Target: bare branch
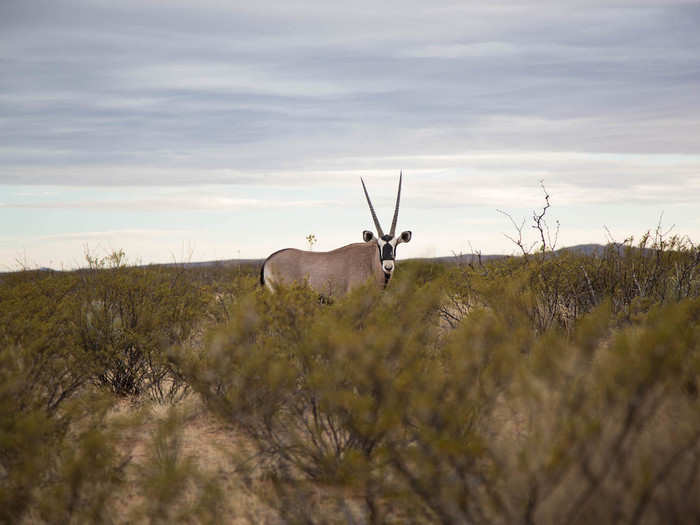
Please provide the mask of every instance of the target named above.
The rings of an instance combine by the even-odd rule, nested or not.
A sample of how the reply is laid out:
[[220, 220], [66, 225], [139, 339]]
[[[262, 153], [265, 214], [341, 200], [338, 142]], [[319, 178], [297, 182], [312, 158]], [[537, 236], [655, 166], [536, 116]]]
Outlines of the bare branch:
[[545, 236], [545, 230], [548, 230], [548, 226], [544, 218], [548, 209], [549, 209], [551, 205], [549, 199], [550, 197], [542, 180], [540, 180], [540, 186], [543, 191], [545, 199], [545, 205], [540, 212], [533, 211], [533, 220], [534, 224], [531, 227], [539, 232], [541, 243], [541, 247], [540, 251], [544, 254], [548, 245]]
[[519, 225], [516, 223], [511, 214], [499, 209], [497, 209], [498, 212], [506, 216], [510, 221], [513, 225], [518, 234], [518, 238], [516, 239], [504, 233], [503, 235], [510, 240], [520, 248], [523, 254], [523, 256], [527, 257], [531, 248], [527, 249], [524, 244], [522, 236], [522, 231], [524, 227], [525, 219], [523, 219], [522, 223]]

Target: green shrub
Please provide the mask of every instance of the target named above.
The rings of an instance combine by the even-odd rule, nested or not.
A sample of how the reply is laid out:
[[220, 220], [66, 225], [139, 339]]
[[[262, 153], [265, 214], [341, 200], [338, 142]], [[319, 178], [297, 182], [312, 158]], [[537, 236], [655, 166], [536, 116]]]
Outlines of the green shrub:
[[[543, 326], [531, 315], [539, 296], [528, 287], [529, 266], [507, 261], [479, 275], [479, 283], [471, 282], [479, 300], [455, 330], [444, 332], [437, 320], [451, 277], [421, 287], [408, 277], [383, 292], [364, 288], [329, 306], [319, 304], [313, 292], [303, 287], [282, 288], [274, 295], [259, 291], [240, 303], [230, 324], [211, 332], [203, 352], [179, 356], [186, 377], [214, 411], [247, 435], [256, 447], [257, 465], [275, 482], [277, 511], [289, 520], [302, 519], [309, 482], [325, 487], [328, 502], [314, 510], [319, 523], [350, 512], [356, 519], [511, 523], [515, 521], [571, 522], [657, 520], [667, 512], [699, 512], [695, 505], [678, 496], [699, 469], [686, 461], [699, 456], [697, 400], [688, 394], [700, 373], [697, 300], [653, 307], [647, 314], [620, 329], [612, 299], [578, 314], [577, 322], [563, 331], [556, 322]], [[681, 415], [674, 434], [662, 437], [669, 413]], [[560, 272], [569, 259], [560, 259], [554, 267]], [[548, 260], [543, 258], [537, 271], [547, 268]]]
[[69, 341], [57, 341], [46, 334], [34, 334], [39, 339], [31, 342], [27, 334], [14, 345], [0, 347], [0, 522], [15, 523], [28, 516], [35, 520], [66, 523], [107, 520], [107, 498], [121, 483], [120, 473], [125, 457], [115, 450], [118, 442], [114, 426], [105, 420], [111, 401], [89, 391], [84, 384], [87, 374], [80, 361], [80, 352], [73, 355], [68, 350], [74, 350]]
[[454, 328], [474, 306], [501, 307], [505, 288], [514, 293], [505, 294], [511, 300], [516, 300], [529, 318], [531, 326], [541, 334], [555, 326], [571, 331], [577, 320], [604, 302], [609, 301], [615, 314], [621, 322], [628, 322], [655, 304], [674, 302], [700, 296], [700, 249], [686, 238], [676, 236], [666, 239], [658, 231], [653, 238], [648, 232], [635, 246], [631, 238], [622, 244], [610, 244], [596, 253], [583, 254], [564, 250], [546, 253], [539, 257], [508, 258], [477, 266], [467, 265], [452, 268], [448, 274], [449, 283], [446, 289], [446, 300], [441, 310], [442, 317]]
[[206, 301], [204, 294], [189, 279], [185, 270], [177, 267], [130, 267], [124, 263], [124, 252], [116, 252], [102, 259], [88, 257], [90, 268], [79, 272], [79, 285], [76, 292], [80, 305], [79, 318], [77, 322], [81, 349], [89, 358], [94, 370], [94, 380], [119, 395], [137, 395], [146, 392], [157, 400], [175, 399], [187, 389], [166, 358], [166, 351], [171, 346], [183, 343], [191, 337], [204, 316]]

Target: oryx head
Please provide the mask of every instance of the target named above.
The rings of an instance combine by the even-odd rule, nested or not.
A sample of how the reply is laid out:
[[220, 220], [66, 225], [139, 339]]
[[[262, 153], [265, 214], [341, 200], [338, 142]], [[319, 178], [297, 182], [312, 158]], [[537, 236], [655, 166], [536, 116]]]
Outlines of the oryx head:
[[363, 180], [361, 179], [363, 188], [378, 235], [377, 238], [371, 231], [363, 230], [363, 238], [365, 242], [376, 242], [378, 248], [381, 265], [387, 279], [392, 275], [395, 267], [395, 255], [397, 244], [404, 242], [409, 242], [411, 239], [411, 231], [405, 231], [395, 238], [395, 232], [398, 216], [401, 192], [402, 173], [401, 172], [399, 183], [394, 215], [391, 227], [389, 234], [384, 234], [372, 204]]

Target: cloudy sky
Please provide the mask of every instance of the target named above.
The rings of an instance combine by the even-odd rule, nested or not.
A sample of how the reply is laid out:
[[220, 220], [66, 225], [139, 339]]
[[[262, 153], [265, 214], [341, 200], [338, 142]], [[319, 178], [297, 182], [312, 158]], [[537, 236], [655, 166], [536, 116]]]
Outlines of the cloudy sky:
[[327, 250], [361, 240], [361, 231], [373, 226], [359, 181], [364, 177], [382, 222], [390, 223], [399, 169], [405, 174], [399, 229], [413, 230], [413, 241], [399, 250], [399, 257], [446, 255], [456, 252], [510, 253], [512, 226], [497, 208], [525, 218], [543, 201], [538, 181], [543, 180], [552, 196], [551, 218], [561, 221], [560, 245], [606, 241], [605, 225], [618, 240], [654, 227], [663, 212], [663, 224], [698, 241], [700, 233], [700, 2], [665, 0], [625, 2], [582, 1], [430, 2], [161, 1], [1, 0], [0, 9], [0, 271], [21, 265], [71, 268], [83, 264], [85, 250], [100, 254], [124, 247], [130, 260], [146, 262], [262, 257], [281, 247], [305, 247], [308, 233], [319, 238], [315, 249]]

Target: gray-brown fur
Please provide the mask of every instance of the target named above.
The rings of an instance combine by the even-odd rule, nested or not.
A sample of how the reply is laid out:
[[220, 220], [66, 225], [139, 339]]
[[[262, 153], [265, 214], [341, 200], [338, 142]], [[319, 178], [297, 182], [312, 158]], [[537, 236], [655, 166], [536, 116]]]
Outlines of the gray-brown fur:
[[264, 262], [261, 274], [261, 282], [270, 287], [274, 284], [289, 284], [306, 280], [311, 287], [322, 295], [337, 296], [343, 295], [355, 287], [371, 281], [380, 287], [384, 287], [385, 279], [375, 241], [352, 244], [327, 252], [314, 252], [295, 249], [287, 249], [274, 253]]

